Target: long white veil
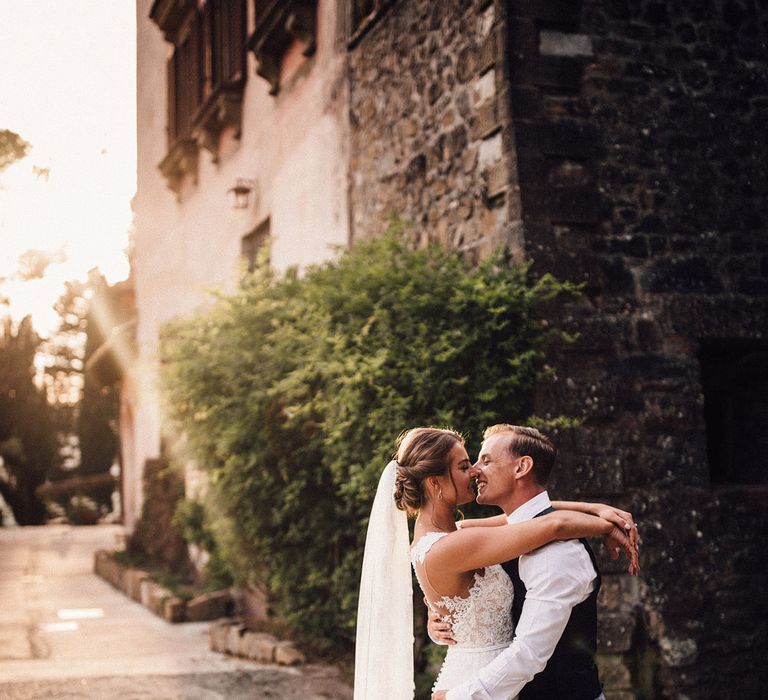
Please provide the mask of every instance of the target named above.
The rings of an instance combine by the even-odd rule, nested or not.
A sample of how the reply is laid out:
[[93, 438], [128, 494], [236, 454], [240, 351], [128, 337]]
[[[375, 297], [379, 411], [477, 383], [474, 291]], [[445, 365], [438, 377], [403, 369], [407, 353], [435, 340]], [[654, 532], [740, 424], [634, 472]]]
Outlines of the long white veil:
[[407, 514], [397, 508], [394, 501], [394, 489], [397, 464], [391, 460], [381, 475], [368, 526], [361, 578], [357, 622], [354, 694], [354, 700], [412, 700], [414, 693], [413, 662], [413, 618], [412, 585]]

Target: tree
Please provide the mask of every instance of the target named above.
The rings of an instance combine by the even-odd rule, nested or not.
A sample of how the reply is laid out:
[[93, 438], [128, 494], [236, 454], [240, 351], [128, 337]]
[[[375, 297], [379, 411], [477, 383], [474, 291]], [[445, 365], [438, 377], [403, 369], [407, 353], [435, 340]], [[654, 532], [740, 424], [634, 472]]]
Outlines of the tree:
[[[78, 472], [84, 476], [108, 473], [116, 457], [118, 446], [116, 431], [113, 426], [117, 418], [117, 405], [113, 385], [101, 383], [87, 371], [84, 376], [82, 398], [79, 409], [78, 431], [81, 454], [81, 462]], [[115, 323], [116, 311], [106, 281], [102, 275], [92, 274], [89, 279], [89, 286], [92, 293], [85, 321], [86, 337], [83, 360], [86, 365], [95, 352], [104, 344]], [[111, 508], [112, 484], [93, 490], [89, 495], [100, 504]]]
[[5, 129], [0, 129], [0, 173], [14, 162], [26, 156], [32, 146], [15, 132]]
[[16, 521], [22, 525], [42, 524], [46, 518], [46, 509], [35, 490], [44, 482], [48, 473], [58, 462], [58, 447], [52, 408], [47, 400], [45, 390], [34, 383], [35, 370], [33, 361], [42, 341], [32, 327], [31, 317], [27, 316], [16, 326], [9, 317], [4, 319], [0, 328], [0, 461], [0, 493], [13, 511]]
[[18, 276], [21, 280], [26, 281], [40, 279], [44, 277], [49, 266], [53, 264], [59, 264], [66, 261], [66, 256], [63, 249], [56, 251], [50, 251], [30, 249], [24, 252], [19, 258], [19, 269]]
[[93, 499], [97, 505], [110, 509], [113, 486], [109, 481], [98, 482], [87, 477], [108, 474], [117, 453], [117, 438], [113, 425], [118, 413], [113, 388], [109, 383], [103, 383], [85, 369], [88, 361], [105, 341], [115, 321], [116, 311], [105, 278], [96, 270], [92, 270], [86, 282], [76, 281], [67, 282], [64, 290], [54, 307], [61, 319], [58, 329], [46, 344], [45, 350], [48, 360], [46, 371], [50, 397], [56, 404], [64, 432], [76, 435], [79, 448], [79, 463], [74, 470], [56, 474], [55, 478], [75, 477], [79, 484], [89, 484], [80, 494]]

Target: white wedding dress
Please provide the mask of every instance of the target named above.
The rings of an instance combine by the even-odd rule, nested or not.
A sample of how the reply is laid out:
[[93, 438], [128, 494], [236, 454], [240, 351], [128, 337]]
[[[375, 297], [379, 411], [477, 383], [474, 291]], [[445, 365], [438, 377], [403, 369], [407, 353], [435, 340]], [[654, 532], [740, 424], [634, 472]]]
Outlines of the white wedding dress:
[[[451, 623], [456, 645], [449, 646], [443, 665], [432, 689], [450, 690], [469, 680], [511, 643], [514, 632], [511, 614], [513, 587], [511, 580], [500, 565], [492, 565], [475, 574], [475, 579], [466, 598], [458, 596], [442, 596], [440, 601], [431, 605], [447, 621]], [[427, 591], [418, 568], [423, 569], [428, 552], [437, 541], [450, 533], [442, 532], [429, 532], [421, 537], [411, 548], [411, 560], [422, 591]]]

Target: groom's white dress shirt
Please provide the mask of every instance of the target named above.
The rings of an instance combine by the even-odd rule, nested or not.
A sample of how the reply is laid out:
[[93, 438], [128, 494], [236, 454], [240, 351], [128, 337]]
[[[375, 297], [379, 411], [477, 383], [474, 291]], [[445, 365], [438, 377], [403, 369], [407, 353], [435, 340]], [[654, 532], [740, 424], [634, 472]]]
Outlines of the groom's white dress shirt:
[[[519, 575], [527, 591], [521, 615], [512, 644], [469, 681], [447, 692], [447, 700], [507, 700], [516, 696], [535, 675], [544, 669], [566, 627], [573, 607], [586, 599], [594, 588], [596, 573], [584, 546], [577, 540], [553, 542], [519, 558]], [[552, 505], [546, 491], [537, 495], [515, 510], [507, 519], [510, 524], [525, 522]]]

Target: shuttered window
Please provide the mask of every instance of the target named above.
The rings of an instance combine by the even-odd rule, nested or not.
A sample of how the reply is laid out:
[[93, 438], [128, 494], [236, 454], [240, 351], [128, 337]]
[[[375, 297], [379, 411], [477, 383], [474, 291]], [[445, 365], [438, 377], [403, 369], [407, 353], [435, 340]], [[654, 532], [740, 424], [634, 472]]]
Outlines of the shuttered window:
[[236, 84], [244, 79], [246, 68], [245, 42], [246, 38], [246, 1], [216, 0], [208, 0], [205, 7], [208, 22], [207, 33], [209, 37], [210, 71], [210, 89], [213, 93], [220, 87]]
[[223, 88], [241, 85], [246, 78], [246, 0], [208, 0], [200, 11], [195, 13], [186, 36], [177, 43], [173, 55], [168, 63], [168, 123], [169, 145], [173, 146], [177, 141], [191, 136], [195, 117], [207, 100]]
[[168, 64], [169, 110], [168, 122], [169, 142], [173, 145], [177, 140], [190, 136], [193, 116], [202, 104], [204, 81], [203, 70], [204, 40], [201, 21], [198, 15], [194, 20], [186, 37], [176, 48]]

